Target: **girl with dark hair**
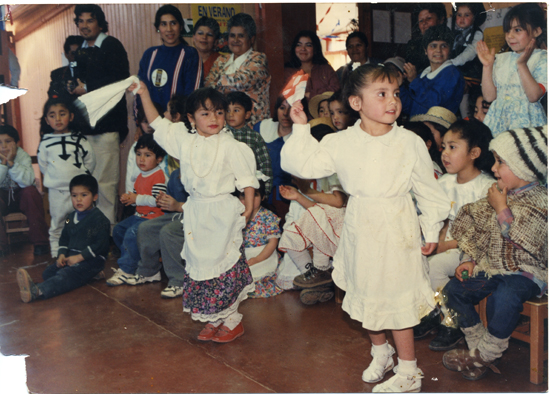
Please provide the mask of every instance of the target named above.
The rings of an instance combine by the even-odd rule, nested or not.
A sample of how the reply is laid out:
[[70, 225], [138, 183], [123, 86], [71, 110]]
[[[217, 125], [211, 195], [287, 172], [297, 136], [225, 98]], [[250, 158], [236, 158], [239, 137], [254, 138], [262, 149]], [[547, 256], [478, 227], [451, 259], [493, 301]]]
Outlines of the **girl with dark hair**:
[[146, 83], [153, 101], [161, 105], [165, 110], [170, 99], [174, 94], [183, 95], [188, 95], [201, 86], [202, 78], [202, 62], [196, 49], [187, 45], [182, 35], [184, 29], [182, 13], [174, 5], [164, 5], [157, 10], [154, 25], [161, 39], [163, 45], [152, 47], [145, 51], [140, 62], [138, 75], [140, 79]]
[[212, 87], [225, 94], [234, 91], [241, 91], [247, 94], [254, 102], [252, 115], [248, 123], [250, 127], [254, 126], [257, 122], [270, 117], [269, 104], [269, 90], [271, 79], [268, 68], [266, 55], [253, 50], [256, 36], [256, 25], [253, 18], [249, 15], [244, 13], [240, 13], [231, 17], [228, 23], [228, 46], [232, 53], [228, 56], [222, 55], [216, 60], [205, 80], [205, 86]]
[[484, 41], [478, 42], [477, 49], [478, 57], [483, 65], [482, 86], [483, 98], [491, 104], [484, 121], [495, 137], [502, 132], [516, 128], [542, 126], [547, 124], [547, 117], [540, 101], [547, 91], [547, 51], [536, 48], [543, 40], [542, 36], [546, 26], [546, 22], [539, 6], [532, 3], [524, 3], [515, 6], [506, 14], [503, 23], [506, 41], [511, 51], [496, 55], [494, 47], [490, 50]]
[[322, 49], [319, 37], [313, 31], [303, 30], [298, 33], [295, 37], [291, 47], [291, 60], [285, 66], [285, 80], [288, 81], [297, 71], [301, 70], [310, 75], [306, 87], [306, 98], [312, 98], [319, 94], [329, 91], [335, 92], [340, 89], [340, 82], [336, 73], [322, 53]]
[[[245, 144], [237, 141], [225, 127], [225, 115], [228, 105], [226, 96], [212, 88], [198, 89], [188, 97], [186, 110], [188, 119], [192, 126], [191, 134], [183, 123], [173, 123], [160, 117], [145, 87], [134, 84], [128, 88], [141, 96], [146, 116], [155, 131], [154, 138], [170, 155], [180, 160], [181, 178], [183, 185], [190, 195], [184, 206], [183, 226], [186, 236], [181, 256], [186, 262], [183, 283], [183, 311], [191, 314], [192, 319], [206, 323], [197, 340], [224, 343], [229, 342], [244, 334], [242, 316], [238, 311], [239, 304], [246, 299], [249, 292], [254, 290], [253, 280], [244, 254], [243, 231], [253, 211], [255, 189], [260, 186], [256, 177], [256, 162], [253, 151]], [[244, 192], [244, 205], [232, 194], [236, 189]]]
[[220, 28], [218, 23], [215, 19], [203, 16], [197, 22], [194, 26], [192, 39], [194, 47], [196, 48], [201, 58], [203, 67], [203, 81], [209, 73], [211, 68], [215, 61], [220, 56], [216, 49], [216, 45], [220, 37]]

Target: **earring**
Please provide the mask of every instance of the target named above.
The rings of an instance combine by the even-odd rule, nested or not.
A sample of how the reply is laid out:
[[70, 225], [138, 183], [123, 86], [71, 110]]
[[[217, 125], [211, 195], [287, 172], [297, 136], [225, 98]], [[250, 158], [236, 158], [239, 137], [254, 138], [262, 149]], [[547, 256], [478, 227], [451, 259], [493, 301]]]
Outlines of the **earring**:
[[157, 33], [160, 33], [160, 30], [157, 30]]
[[196, 132], [197, 134], [197, 131], [195, 127], [195, 124], [193, 123], [191, 123], [191, 133], [195, 134]]

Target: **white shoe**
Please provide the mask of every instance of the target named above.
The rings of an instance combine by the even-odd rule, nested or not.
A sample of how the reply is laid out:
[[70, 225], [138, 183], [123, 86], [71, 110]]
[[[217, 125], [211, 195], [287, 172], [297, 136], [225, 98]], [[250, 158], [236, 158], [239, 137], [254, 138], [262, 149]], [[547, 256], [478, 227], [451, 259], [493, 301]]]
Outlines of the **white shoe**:
[[132, 277], [135, 275], [125, 273], [121, 268], [116, 269], [112, 268], [115, 272], [113, 276], [106, 281], [107, 285], [112, 286], [116, 286], [124, 284]]
[[404, 375], [400, 374], [399, 370], [399, 366], [394, 368], [395, 375], [383, 383], [376, 385], [371, 392], [420, 392], [421, 388], [421, 380], [424, 376], [422, 371], [418, 368], [416, 368], [416, 372], [412, 375]]
[[362, 376], [362, 380], [367, 383], [375, 383], [380, 381], [384, 378], [385, 374], [391, 370], [394, 366], [394, 361], [392, 356], [395, 354], [395, 350], [386, 340], [386, 348], [381, 353], [380, 351], [376, 352], [374, 346], [371, 347], [371, 355], [373, 358], [368, 368], [363, 372]]
[[182, 295], [183, 293], [183, 287], [177, 286], [167, 286], [161, 293], [161, 297], [164, 298], [175, 298]]
[[160, 271], [155, 274], [155, 275], [148, 277], [143, 276], [138, 274], [130, 276], [125, 282], [126, 284], [131, 285], [135, 285], [142, 284], [150, 282], [157, 282], [161, 280], [161, 275]]

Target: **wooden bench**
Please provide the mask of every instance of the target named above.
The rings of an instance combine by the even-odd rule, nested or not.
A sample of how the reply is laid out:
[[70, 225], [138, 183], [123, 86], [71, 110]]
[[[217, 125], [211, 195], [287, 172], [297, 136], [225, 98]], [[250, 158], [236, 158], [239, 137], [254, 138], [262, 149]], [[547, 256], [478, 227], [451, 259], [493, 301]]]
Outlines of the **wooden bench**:
[[[548, 351], [543, 340], [545, 335], [544, 324], [545, 319], [548, 319], [548, 296], [540, 298], [536, 297], [522, 304], [524, 308], [521, 314], [529, 317], [529, 328], [528, 332], [523, 332], [517, 329], [512, 333], [512, 337], [530, 344], [530, 381], [534, 384], [543, 384], [544, 360], [548, 359]], [[487, 318], [486, 311], [487, 297], [479, 303], [479, 314], [483, 324], [487, 328]]]
[[12, 234], [16, 233], [25, 232], [29, 231], [29, 226], [27, 221], [27, 217], [22, 213], [18, 212], [19, 213], [11, 213], [3, 217], [3, 219], [8, 240], [8, 249], [11, 244], [11, 238]]

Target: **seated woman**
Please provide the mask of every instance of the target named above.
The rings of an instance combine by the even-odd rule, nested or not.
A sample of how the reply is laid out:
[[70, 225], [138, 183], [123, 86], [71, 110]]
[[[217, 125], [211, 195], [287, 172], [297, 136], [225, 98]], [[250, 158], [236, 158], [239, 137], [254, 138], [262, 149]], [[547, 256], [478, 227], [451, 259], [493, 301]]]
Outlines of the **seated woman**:
[[183, 95], [188, 95], [201, 86], [202, 63], [196, 49], [189, 46], [183, 38], [184, 24], [182, 15], [178, 8], [172, 5], [164, 5], [157, 10], [154, 25], [162, 41], [163, 45], [152, 47], [145, 51], [140, 61], [138, 75], [141, 80], [146, 82], [152, 101], [160, 104], [165, 111], [168, 103], [174, 94]]
[[194, 47], [196, 48], [202, 61], [203, 73], [203, 81], [207, 76], [215, 61], [219, 57], [219, 53], [216, 50], [216, 44], [220, 36], [220, 30], [218, 22], [215, 19], [203, 16], [196, 23], [193, 28], [193, 35], [192, 39]]
[[285, 64], [285, 81], [288, 81], [297, 71], [302, 70], [309, 75], [309, 79], [307, 83], [305, 96], [309, 99], [328, 91], [334, 92], [340, 89], [340, 83], [336, 73], [323, 55], [320, 41], [317, 35], [313, 31], [303, 30], [296, 35], [291, 48], [291, 61]]
[[285, 142], [291, 136], [293, 123], [290, 117], [290, 112], [291, 106], [281, 94], [276, 101], [273, 119], [266, 119], [258, 123], [254, 126], [254, 130], [260, 133], [266, 143], [272, 164], [273, 176], [273, 186], [271, 190], [265, 190], [268, 197], [267, 205], [284, 221], [284, 218], [289, 209], [289, 201], [282, 198], [279, 192], [279, 185], [291, 185], [291, 175], [281, 169], [280, 153]]
[[256, 34], [256, 25], [251, 15], [240, 13], [231, 17], [228, 22], [228, 46], [232, 53], [230, 56], [220, 55], [214, 64], [205, 80], [205, 87], [212, 87], [225, 94], [234, 91], [240, 91], [245, 93], [252, 99], [254, 104], [251, 117], [248, 124], [252, 126], [262, 120], [270, 117], [269, 104], [269, 90], [271, 79], [267, 65], [267, 58], [265, 54], [253, 50]]
[[350, 33], [346, 39], [346, 49], [351, 61], [345, 65], [339, 68], [336, 72], [342, 86], [344, 86], [349, 74], [353, 69], [353, 63], [359, 63], [359, 65], [370, 64], [375, 64], [382, 63], [381, 59], [369, 58], [367, 51], [369, 45], [367, 37], [362, 31], [355, 31]]
[[400, 95], [402, 103], [402, 112], [410, 116], [427, 113], [430, 108], [436, 106], [444, 107], [454, 113], [458, 111], [464, 90], [465, 82], [461, 72], [453, 65], [449, 59], [450, 50], [453, 43], [453, 35], [449, 28], [443, 25], [438, 25], [428, 29], [423, 37], [423, 46], [430, 64], [418, 77], [414, 66], [409, 63], [405, 63], [406, 75], [409, 85], [401, 84]]

